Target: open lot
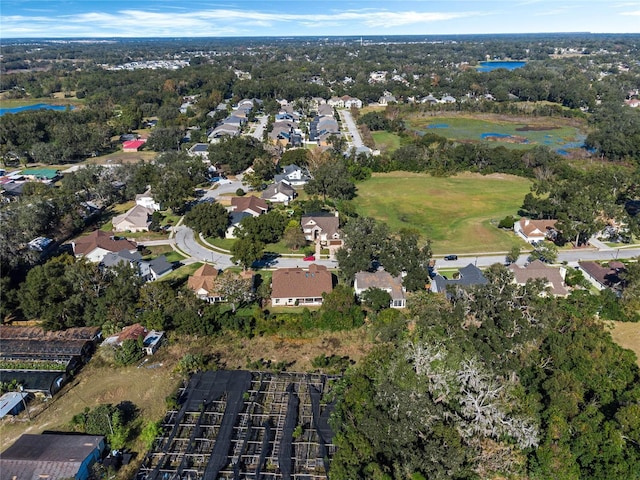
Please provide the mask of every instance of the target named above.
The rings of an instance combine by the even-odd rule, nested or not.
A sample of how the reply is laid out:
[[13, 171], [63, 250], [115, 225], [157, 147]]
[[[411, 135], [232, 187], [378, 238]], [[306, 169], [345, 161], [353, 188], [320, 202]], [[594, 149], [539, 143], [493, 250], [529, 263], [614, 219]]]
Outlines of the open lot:
[[522, 245], [521, 241], [511, 232], [502, 231], [495, 226], [499, 220], [508, 215], [516, 215], [530, 186], [529, 180], [511, 175], [497, 174], [485, 176], [469, 173], [446, 178], [434, 177], [424, 174], [401, 172], [374, 174], [372, 178], [358, 185], [358, 195], [353, 201], [357, 211], [360, 215], [373, 217], [384, 222], [395, 232], [403, 228], [418, 229], [424, 240], [431, 239], [434, 253], [466, 253], [507, 251], [514, 245]]
[[15, 421], [3, 420], [0, 424], [0, 451], [4, 450], [23, 433], [40, 433], [46, 430], [69, 430], [69, 423], [74, 415], [80, 413], [87, 407], [91, 408], [104, 403], [117, 404], [125, 399], [132, 402], [140, 409], [140, 413], [146, 420], [157, 420], [162, 418], [166, 410], [165, 398], [181, 383], [183, 377], [173, 372], [178, 361], [187, 353], [200, 353], [212, 357], [220, 369], [245, 369], [249, 363], [260, 361], [285, 362], [288, 371], [301, 372], [312, 371], [311, 361], [320, 354], [345, 356], [358, 361], [368, 350], [370, 346], [367, 335], [360, 329], [346, 332], [305, 332], [305, 336], [264, 335], [248, 339], [231, 332], [215, 338], [199, 337], [176, 337], [170, 340], [169, 345], [163, 347], [141, 367], [115, 367], [106, 353], [99, 346], [99, 351], [77, 376], [52, 399], [31, 406], [32, 421], [28, 422], [23, 412]]
[[640, 367], [640, 323], [624, 322], [612, 322], [607, 322], [611, 327], [611, 333], [614, 341], [624, 348], [631, 350], [636, 354], [636, 362]]
[[544, 117], [523, 117], [485, 114], [477, 115], [462, 114], [458, 115], [428, 116], [424, 114], [415, 114], [406, 119], [408, 129], [421, 133], [433, 133], [452, 140], [465, 141], [485, 142], [495, 145], [503, 145], [508, 148], [526, 149], [536, 145], [544, 145], [557, 151], [563, 151], [579, 148], [582, 144], [586, 135], [578, 121], [571, 119]]

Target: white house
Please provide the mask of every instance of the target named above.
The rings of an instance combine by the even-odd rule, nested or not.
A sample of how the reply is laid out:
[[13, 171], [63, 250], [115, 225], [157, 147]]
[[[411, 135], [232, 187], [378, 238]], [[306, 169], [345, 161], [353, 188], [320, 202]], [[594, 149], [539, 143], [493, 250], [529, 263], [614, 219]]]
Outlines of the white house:
[[138, 194], [135, 198], [136, 204], [146, 208], [152, 211], [158, 211], [162, 209], [159, 203], [155, 201], [152, 195], [150, 190], [148, 190], [142, 194]]
[[522, 218], [514, 224], [514, 232], [528, 243], [533, 243], [543, 241], [549, 237], [550, 233], [555, 232], [555, 228], [556, 220], [533, 220], [526, 218]]

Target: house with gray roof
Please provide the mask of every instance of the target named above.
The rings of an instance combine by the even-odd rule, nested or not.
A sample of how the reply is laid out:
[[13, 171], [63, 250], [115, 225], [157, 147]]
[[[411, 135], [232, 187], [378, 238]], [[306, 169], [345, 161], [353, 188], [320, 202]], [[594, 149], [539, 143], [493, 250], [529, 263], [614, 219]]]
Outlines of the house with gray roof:
[[281, 182], [270, 184], [262, 193], [261, 198], [274, 203], [282, 203], [286, 205], [296, 197], [296, 193], [293, 187], [283, 181], [279, 181]]
[[66, 479], [85, 480], [90, 479], [92, 465], [101, 459], [105, 446], [105, 436], [54, 433], [37, 434], [23, 434], [7, 449], [0, 454], [0, 471], [3, 479], [23, 479], [28, 480], [35, 479], [58, 480]]
[[143, 261], [139, 262], [140, 276], [146, 281], [156, 280], [161, 277], [169, 273], [173, 270], [173, 266], [164, 255], [161, 255], [150, 261]]
[[567, 296], [569, 293], [564, 282], [564, 275], [567, 271], [563, 268], [557, 268], [547, 265], [539, 260], [535, 260], [524, 267], [512, 263], [508, 268], [514, 273], [514, 282], [520, 285], [525, 285], [530, 280], [543, 279], [550, 293], [555, 296]]
[[278, 182], [282, 181], [292, 186], [302, 186], [306, 184], [311, 178], [306, 168], [304, 169], [294, 164], [291, 164], [284, 167], [282, 173], [275, 175], [274, 180]]
[[431, 284], [431, 290], [435, 293], [445, 293], [447, 297], [451, 297], [451, 292], [455, 290], [455, 288], [460, 287], [464, 288], [474, 285], [484, 285], [488, 283], [481, 270], [476, 266], [472, 264], [468, 264], [468, 265], [460, 269], [458, 277], [453, 279], [448, 279], [438, 273]]

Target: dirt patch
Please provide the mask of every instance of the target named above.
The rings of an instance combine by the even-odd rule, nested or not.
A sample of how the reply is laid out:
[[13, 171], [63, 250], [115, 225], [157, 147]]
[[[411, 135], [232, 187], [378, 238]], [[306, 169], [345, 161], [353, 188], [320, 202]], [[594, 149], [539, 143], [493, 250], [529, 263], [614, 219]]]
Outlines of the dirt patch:
[[621, 346], [626, 349], [632, 350], [636, 355], [636, 362], [640, 367], [640, 323], [622, 322], [617, 322], [611, 321], [606, 323], [611, 327], [611, 333], [614, 341]]
[[526, 126], [515, 128], [517, 129], [514, 130], [523, 132], [532, 131], [547, 131], [554, 130], [558, 129], [558, 127], [550, 126], [538, 126], [524, 125]]
[[498, 135], [487, 135], [482, 138], [485, 140], [503, 143], [523, 144], [528, 143], [528, 139], [524, 137], [513, 135], [506, 136]]

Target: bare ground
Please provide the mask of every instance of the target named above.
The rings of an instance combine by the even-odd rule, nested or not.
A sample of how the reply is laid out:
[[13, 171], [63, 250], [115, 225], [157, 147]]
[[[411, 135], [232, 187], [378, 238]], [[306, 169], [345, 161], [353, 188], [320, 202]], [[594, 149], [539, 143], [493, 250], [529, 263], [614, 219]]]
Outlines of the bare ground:
[[31, 422], [23, 411], [18, 417], [9, 417], [0, 421], [0, 451], [5, 449], [24, 433], [41, 433], [46, 430], [69, 431], [71, 418], [85, 409], [105, 403], [117, 404], [125, 400], [136, 404], [145, 420], [160, 420], [166, 411], [166, 399], [181, 383], [184, 379], [174, 371], [178, 360], [187, 353], [203, 353], [216, 359], [217, 367], [223, 369], [246, 369], [247, 363], [262, 359], [274, 362], [286, 362], [288, 371], [306, 372], [312, 370], [311, 361], [320, 354], [346, 356], [357, 361], [372, 347], [363, 329], [345, 332], [323, 333], [307, 338], [292, 338], [275, 335], [258, 337], [251, 339], [228, 333], [218, 338], [174, 337], [142, 366], [117, 367], [110, 362], [110, 357], [101, 347], [91, 360], [72, 381], [63, 388], [53, 399], [31, 401], [30, 406]]

